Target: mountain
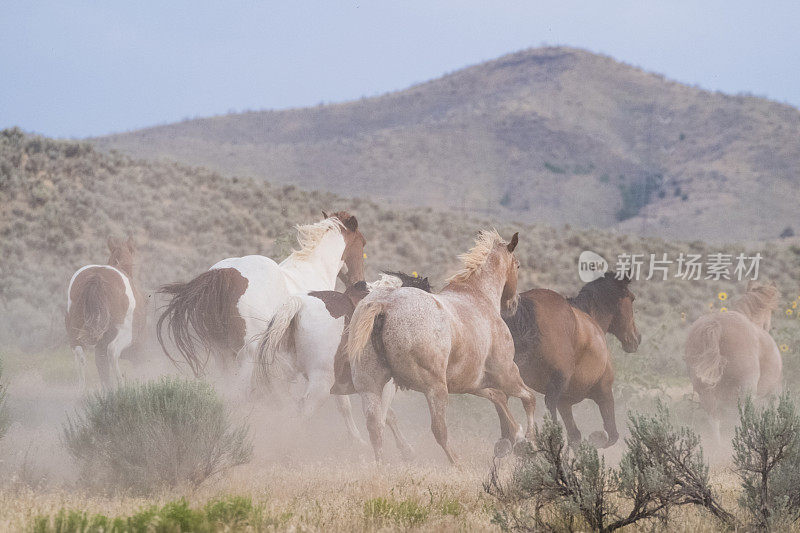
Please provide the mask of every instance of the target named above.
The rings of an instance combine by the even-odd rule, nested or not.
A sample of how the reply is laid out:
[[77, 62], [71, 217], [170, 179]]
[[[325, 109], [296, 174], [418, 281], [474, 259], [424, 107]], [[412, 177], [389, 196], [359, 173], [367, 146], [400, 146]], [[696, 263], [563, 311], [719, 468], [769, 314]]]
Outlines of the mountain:
[[227, 175], [248, 175], [278, 183], [333, 192], [344, 197], [360, 196], [401, 205], [446, 208], [508, 220], [619, 229], [625, 232], [688, 239], [732, 240], [774, 238], [795, 221], [800, 183], [800, 112], [793, 107], [750, 96], [731, 96], [690, 87], [589, 52], [568, 48], [544, 48], [524, 51], [464, 69], [402, 91], [345, 103], [282, 111], [258, 111], [193, 120], [95, 139], [96, 146], [148, 158], [164, 158], [207, 167]]

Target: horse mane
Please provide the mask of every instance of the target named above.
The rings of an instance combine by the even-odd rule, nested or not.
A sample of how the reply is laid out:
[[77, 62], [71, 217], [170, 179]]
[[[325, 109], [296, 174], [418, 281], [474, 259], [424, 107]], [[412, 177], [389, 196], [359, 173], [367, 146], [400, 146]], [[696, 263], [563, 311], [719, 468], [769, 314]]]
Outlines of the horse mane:
[[499, 243], [505, 243], [495, 228], [491, 230], [481, 230], [476, 238], [475, 245], [467, 252], [458, 256], [464, 267], [445, 280], [447, 283], [460, 282], [465, 282], [474, 274], [480, 271], [494, 247]]
[[337, 231], [341, 233], [344, 226], [337, 213], [321, 221], [311, 224], [294, 226], [298, 233], [297, 240], [300, 247], [298, 250], [293, 250], [289, 257], [295, 259], [306, 259], [318, 245], [324, 236], [332, 231]]
[[741, 313], [751, 319], [755, 318], [766, 311], [771, 311], [777, 308], [779, 303], [780, 293], [776, 287], [772, 285], [759, 285], [749, 288], [746, 293], [738, 298], [733, 304], [732, 309]]
[[615, 283], [605, 276], [590, 282], [583, 286], [576, 297], [566, 298], [569, 304], [592, 316], [596, 313], [604, 313], [615, 314], [617, 303], [625, 294], [624, 286], [619, 283]]
[[367, 283], [368, 289], [370, 292], [377, 289], [390, 288], [397, 288], [401, 287], [403, 283], [401, 279], [397, 276], [385, 272], [381, 272], [381, 277], [377, 280], [373, 282]]

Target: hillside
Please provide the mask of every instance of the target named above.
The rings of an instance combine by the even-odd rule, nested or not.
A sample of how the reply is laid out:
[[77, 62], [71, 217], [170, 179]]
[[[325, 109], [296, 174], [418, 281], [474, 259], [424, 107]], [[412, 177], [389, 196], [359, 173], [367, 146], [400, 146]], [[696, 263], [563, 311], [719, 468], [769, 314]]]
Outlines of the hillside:
[[[24, 135], [17, 129], [0, 131], [0, 353], [18, 349], [35, 350], [64, 344], [63, 315], [68, 279], [81, 265], [106, 261], [106, 236], [132, 234], [139, 243], [138, 279], [146, 291], [171, 281], [190, 279], [224, 257], [261, 253], [281, 260], [294, 244], [293, 224], [318, 220], [320, 210], [346, 209], [356, 214], [367, 241], [367, 279], [375, 279], [380, 269], [397, 269], [429, 275], [436, 290], [442, 286], [445, 276], [459, 266], [457, 255], [470, 247], [477, 230], [495, 225], [491, 219], [421, 209], [395, 209], [373, 202], [278, 186], [247, 178], [225, 178], [213, 172], [172, 163], [153, 163], [117, 154], [102, 154], [86, 143], [56, 141]], [[598, 230], [554, 229], [548, 225], [497, 224], [497, 228], [506, 237], [519, 230], [520, 290], [544, 285], [571, 295], [581, 287], [576, 266], [579, 253], [589, 248], [612, 260], [620, 253], [667, 253], [674, 259], [679, 252], [709, 253], [723, 251], [729, 253], [762, 251], [761, 276], [779, 282], [787, 306], [800, 292], [795, 274], [800, 266], [800, 239], [793, 239], [751, 247], [733, 246], [722, 249], [699, 242], [684, 243], [627, 236]], [[744, 288], [734, 282], [690, 282], [672, 278], [667, 281], [635, 282], [637, 322], [645, 340], [638, 354], [616, 354], [638, 381], [645, 375], [683, 375], [680, 344], [688, 321], [707, 311], [720, 290], [735, 295]], [[779, 341], [791, 345], [792, 354], [799, 355], [797, 320], [780, 317], [775, 320]]]
[[93, 140], [102, 149], [114, 148], [138, 157], [171, 159], [210, 168], [227, 175], [248, 175], [274, 182], [336, 193], [344, 197], [363, 196], [404, 206], [445, 207], [505, 220], [619, 229], [623, 232], [674, 238], [721, 241], [775, 238], [796, 220], [800, 167], [800, 112], [795, 108], [759, 98], [713, 93], [690, 87], [589, 52], [567, 48], [544, 48], [524, 51], [464, 69], [396, 93], [339, 104], [283, 111], [259, 111], [192, 120]]

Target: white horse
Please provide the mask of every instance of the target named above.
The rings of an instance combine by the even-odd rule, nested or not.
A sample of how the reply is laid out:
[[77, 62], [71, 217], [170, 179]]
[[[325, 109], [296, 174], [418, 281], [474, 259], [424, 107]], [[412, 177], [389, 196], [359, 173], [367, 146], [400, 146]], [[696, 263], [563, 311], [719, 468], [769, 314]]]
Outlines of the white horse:
[[[403, 286], [414, 286], [430, 291], [427, 278], [416, 278], [398, 273], [393, 275], [385, 274], [378, 280], [369, 284], [358, 283], [342, 293], [331, 291], [318, 291], [290, 297], [275, 313], [259, 344], [258, 353], [258, 367], [263, 382], [294, 381], [303, 376], [307, 384], [299, 402], [300, 413], [306, 418], [310, 417], [326, 398], [333, 394], [351, 437], [358, 442], [365, 444], [353, 420], [349, 394], [354, 393], [346, 349], [346, 328], [357, 303], [371, 291], [378, 289], [391, 289]], [[389, 382], [383, 390], [383, 404], [387, 409], [387, 422], [404, 457], [410, 458], [413, 450], [398, 429], [396, 417], [390, 406], [395, 390], [394, 382]]]
[[188, 283], [176, 283], [164, 286], [159, 291], [173, 296], [158, 321], [157, 334], [164, 353], [175, 362], [165, 345], [162, 328], [167, 323], [169, 335], [182, 357], [197, 376], [203, 374], [208, 357], [201, 359], [196, 346], [197, 339], [208, 354], [212, 353], [221, 367], [225, 370], [230, 362], [238, 362], [237, 376], [243, 382], [251, 377], [257, 338], [272, 318], [276, 310], [292, 295], [317, 290], [333, 290], [338, 274], [347, 286], [363, 279], [363, 250], [366, 242], [358, 227], [356, 217], [344, 212], [338, 212], [317, 223], [297, 227], [300, 248], [279, 264], [267, 257], [255, 255], [222, 260]]

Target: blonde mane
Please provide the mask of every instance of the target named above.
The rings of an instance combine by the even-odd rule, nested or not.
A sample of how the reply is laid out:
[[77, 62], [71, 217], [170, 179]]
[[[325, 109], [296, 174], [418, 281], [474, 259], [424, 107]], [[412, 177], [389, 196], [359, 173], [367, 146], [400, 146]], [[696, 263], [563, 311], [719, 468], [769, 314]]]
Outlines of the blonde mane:
[[763, 285], [759, 284], [751, 288], [734, 303], [733, 310], [737, 311], [752, 319], [758, 316], [765, 311], [772, 311], [778, 307], [780, 295], [778, 289], [772, 285]]
[[495, 228], [491, 230], [481, 230], [475, 242], [475, 245], [467, 252], [458, 257], [463, 263], [463, 268], [445, 280], [447, 283], [458, 282], [465, 282], [474, 274], [480, 271], [494, 247], [499, 243], [505, 243]]
[[300, 250], [293, 250], [289, 257], [295, 259], [306, 259], [316, 247], [327, 233], [333, 231], [337, 231], [341, 233], [344, 224], [336, 217], [330, 217], [314, 224], [300, 225], [296, 225], [297, 235], [297, 241], [300, 246]]

